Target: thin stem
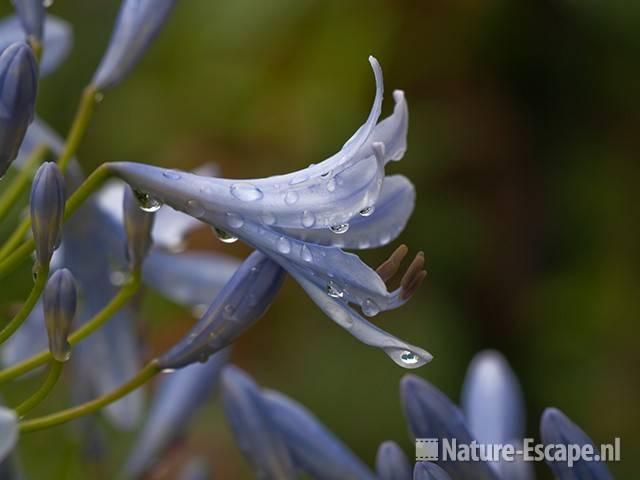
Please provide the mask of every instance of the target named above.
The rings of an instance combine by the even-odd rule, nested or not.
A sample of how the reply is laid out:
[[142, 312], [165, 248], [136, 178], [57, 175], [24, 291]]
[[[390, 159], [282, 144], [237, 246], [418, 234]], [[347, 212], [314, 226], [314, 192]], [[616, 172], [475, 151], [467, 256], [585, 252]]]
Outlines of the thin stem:
[[[130, 278], [107, 305], [80, 328], [75, 331], [69, 336], [68, 341], [72, 347], [101, 327], [106, 321], [129, 301], [138, 290], [140, 285], [140, 272], [137, 271], [132, 273]], [[7, 381], [22, 375], [48, 362], [52, 357], [50, 352], [46, 350], [35, 355], [0, 372], [0, 384]]]
[[22, 417], [34, 408], [44, 400], [56, 384], [60, 376], [64, 362], [53, 360], [51, 363], [48, 374], [44, 382], [37, 391], [20, 404], [14, 409], [18, 416], [18, 417]]
[[93, 86], [87, 86], [84, 90], [75, 116], [70, 130], [67, 136], [64, 148], [57, 161], [59, 168], [64, 172], [69, 162], [76, 152], [79, 145], [84, 135], [95, 108], [97, 92]]
[[41, 266], [37, 272], [34, 285], [27, 299], [19, 311], [13, 318], [0, 332], [0, 344], [4, 343], [22, 324], [31, 312], [36, 304], [47, 282], [49, 269], [48, 266]]
[[20, 223], [18, 227], [15, 229], [11, 235], [0, 249], [0, 261], [8, 257], [9, 253], [14, 252], [20, 243], [26, 236], [29, 232], [31, 224], [30, 217], [27, 215]]
[[49, 151], [48, 145], [38, 145], [31, 153], [22, 169], [10, 185], [4, 192], [0, 198], [0, 220], [4, 217], [11, 208], [15, 205], [17, 200], [28, 185], [36, 168], [42, 161]]
[[26, 433], [52, 427], [91, 413], [123, 397], [144, 384], [161, 370], [156, 360], [152, 360], [131, 379], [118, 388], [107, 394], [86, 403], [55, 413], [29, 420], [19, 422], [19, 429], [21, 433]]
[[[64, 217], [65, 221], [80, 207], [85, 200], [107, 180], [112, 173], [108, 170], [108, 164], [103, 164], [95, 170], [92, 173], [80, 186], [68, 200], [66, 203]], [[7, 274], [11, 273], [14, 269], [32, 253], [34, 249], [34, 238], [30, 238], [5, 258], [0, 261], [0, 279], [4, 278]], [[30, 220], [26, 220], [28, 230], [30, 224]]]

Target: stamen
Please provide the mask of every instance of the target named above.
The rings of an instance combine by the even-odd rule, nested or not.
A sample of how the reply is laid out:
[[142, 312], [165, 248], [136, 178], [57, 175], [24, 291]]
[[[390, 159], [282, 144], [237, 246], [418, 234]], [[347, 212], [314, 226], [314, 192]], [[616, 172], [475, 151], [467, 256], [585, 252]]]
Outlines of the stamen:
[[420, 251], [416, 256], [408, 268], [401, 281], [401, 298], [405, 300], [409, 299], [415, 292], [426, 276], [427, 272], [423, 270], [425, 261], [424, 252]]
[[408, 248], [406, 245], [402, 244], [393, 252], [389, 258], [378, 267], [376, 271], [385, 283], [394, 276], [397, 272], [400, 266], [400, 264], [408, 252]]

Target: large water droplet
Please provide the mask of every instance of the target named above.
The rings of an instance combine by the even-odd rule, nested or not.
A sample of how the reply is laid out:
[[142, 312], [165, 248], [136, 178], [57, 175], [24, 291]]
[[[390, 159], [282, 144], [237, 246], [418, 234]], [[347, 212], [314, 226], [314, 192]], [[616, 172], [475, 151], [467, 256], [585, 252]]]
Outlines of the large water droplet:
[[226, 243], [232, 243], [237, 242], [238, 238], [221, 229], [216, 227], [212, 227], [213, 230], [216, 236], [221, 242]]
[[112, 285], [119, 287], [125, 284], [128, 278], [128, 274], [126, 272], [119, 270], [115, 270], [110, 273], [109, 278], [110, 281]]
[[262, 221], [267, 225], [274, 225], [276, 222], [276, 217], [273, 213], [269, 212], [264, 212], [261, 216]]
[[68, 341], [64, 341], [62, 344], [54, 348], [50, 347], [50, 351], [54, 359], [59, 362], [67, 362], [71, 357], [71, 346]]
[[335, 298], [341, 298], [344, 296], [344, 292], [332, 281], [330, 281], [327, 285], [327, 293], [330, 297]]
[[311, 262], [313, 261], [313, 257], [309, 248], [305, 245], [302, 246], [301, 255], [303, 260], [307, 262]]
[[181, 175], [177, 172], [172, 170], [166, 170], [168, 171], [164, 171], [162, 175], [166, 178], [172, 180], [177, 180], [181, 179]]
[[336, 187], [336, 182], [334, 178], [332, 178], [327, 182], [326, 187], [327, 191], [331, 192], [335, 191]]
[[291, 249], [291, 244], [289, 240], [285, 237], [283, 236], [278, 239], [277, 244], [277, 249], [280, 253], [285, 254], [286, 254], [290, 253]]
[[263, 198], [263, 194], [261, 190], [254, 185], [250, 183], [246, 182], [240, 182], [232, 185], [230, 189], [232, 195], [238, 199], [247, 202], [251, 202], [259, 200]]
[[231, 228], [240, 228], [244, 225], [244, 221], [243, 217], [237, 214], [233, 213], [229, 212], [231, 213], [227, 213], [227, 222]]
[[198, 200], [189, 200], [186, 205], [186, 213], [192, 216], [197, 218], [201, 218], [205, 214], [205, 210]]
[[148, 194], [137, 190], [133, 190], [135, 196], [139, 204], [141, 210], [151, 213], [158, 211], [162, 207], [162, 203], [155, 198]]
[[333, 233], [338, 234], [343, 234], [348, 231], [349, 227], [349, 223], [344, 223], [342, 224], [334, 225], [330, 227], [330, 229]]
[[289, 205], [295, 204], [297, 202], [298, 198], [298, 193], [293, 191], [290, 191], [286, 193], [285, 198], [285, 202]]
[[412, 365], [417, 363], [420, 361], [420, 357], [408, 350], [404, 350], [406, 351], [401, 352], [400, 357], [401, 361], [406, 364], [408, 365]]
[[373, 214], [375, 209], [373, 206], [368, 206], [370, 207], [366, 207], [361, 210], [360, 210], [359, 214], [364, 217], [368, 217]]
[[307, 210], [306, 210], [302, 212], [302, 223], [303, 227], [308, 228], [309, 228], [313, 227], [316, 221], [315, 215]]
[[366, 299], [362, 305], [362, 310], [365, 315], [371, 317], [376, 315], [380, 312], [380, 308], [370, 299]]

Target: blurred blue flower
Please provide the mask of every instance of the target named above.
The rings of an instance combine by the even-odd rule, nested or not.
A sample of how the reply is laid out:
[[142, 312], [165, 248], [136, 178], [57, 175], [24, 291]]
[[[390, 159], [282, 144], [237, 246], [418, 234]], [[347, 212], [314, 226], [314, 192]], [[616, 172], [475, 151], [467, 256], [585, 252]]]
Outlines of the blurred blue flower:
[[108, 48], [91, 82], [92, 86], [101, 91], [111, 89], [122, 80], [137, 63], [144, 54], [151, 43], [160, 31], [177, 0], [123, 0]]
[[46, 8], [44, 0], [12, 0], [12, 2], [20, 19], [26, 34], [39, 42], [42, 38], [43, 32], [43, 27]]
[[137, 478], [147, 471], [163, 454], [187, 427], [190, 420], [209, 397], [217, 384], [220, 371], [228, 359], [230, 349], [225, 349], [212, 356], [204, 363], [197, 363], [166, 375], [162, 380], [156, 391], [143, 427], [137, 437], [124, 469], [127, 476]]
[[376, 470], [379, 480], [403, 480], [411, 478], [412, 472], [411, 465], [406, 456], [398, 444], [392, 441], [386, 441], [381, 444], [378, 450], [376, 458]]
[[17, 441], [18, 437], [17, 418], [16, 413], [12, 410], [2, 406], [0, 406], [0, 462], [3, 462], [9, 455], [13, 449]]
[[24, 43], [18, 42], [10, 45], [0, 53], [0, 177], [2, 177], [17, 155], [28, 126], [33, 120], [38, 83], [37, 78], [37, 66], [35, 58], [30, 48]]
[[412, 185], [405, 177], [395, 176], [385, 179], [384, 167], [387, 162], [400, 159], [406, 148], [407, 110], [402, 92], [395, 92], [396, 107], [390, 117], [377, 124], [382, 102], [382, 73], [377, 61], [371, 57], [377, 85], [376, 98], [368, 119], [337, 154], [321, 163], [293, 173], [255, 180], [232, 180], [207, 177], [135, 163], [110, 163], [112, 171], [130, 184], [150, 205], [162, 202], [214, 226], [226, 242], [239, 238], [271, 258], [296, 279], [321, 309], [337, 323], [366, 344], [381, 348], [398, 364], [407, 368], [416, 368], [431, 360], [430, 354], [383, 331], [360, 316], [350, 304], [358, 305], [367, 316], [399, 307], [407, 300], [424, 277], [422, 254], [417, 257], [397, 290], [389, 292], [382, 277], [355, 256], [339, 248], [371, 248], [387, 244], [401, 232], [413, 208], [415, 191]]
[[417, 462], [415, 465], [413, 475], [413, 480], [451, 480], [451, 477], [442, 469], [435, 464], [428, 462]]
[[[40, 61], [39, 74], [44, 76], [54, 71], [67, 57], [73, 42], [73, 34], [71, 26], [69, 23], [54, 16], [48, 15], [45, 20], [44, 26], [43, 55]], [[19, 18], [16, 16], [11, 16], [0, 19], [0, 52], [7, 48], [10, 44], [25, 40], [25, 34]]]

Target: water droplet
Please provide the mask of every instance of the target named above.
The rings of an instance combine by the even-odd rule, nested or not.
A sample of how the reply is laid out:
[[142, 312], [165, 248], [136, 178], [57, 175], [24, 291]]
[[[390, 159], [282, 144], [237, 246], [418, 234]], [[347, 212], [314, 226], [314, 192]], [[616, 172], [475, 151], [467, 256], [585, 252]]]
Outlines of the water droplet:
[[373, 206], [369, 206], [362, 209], [359, 213], [362, 217], [367, 217], [371, 216], [374, 212], [375, 208]]
[[[104, 97], [103, 93], [101, 92], [96, 92], [94, 95], [94, 101], [95, 103], [99, 103], [103, 101]], [[51, 3], [53, 3], [52, 1]]]
[[273, 213], [269, 212], [264, 212], [261, 217], [263, 222], [267, 225], [274, 225], [276, 222], [276, 217]]
[[277, 244], [277, 249], [280, 253], [285, 254], [286, 254], [290, 253], [291, 249], [291, 244], [289, 240], [285, 237], [283, 236], [278, 239]]
[[240, 228], [244, 225], [244, 221], [243, 217], [237, 214], [233, 213], [227, 213], [227, 222], [231, 228]]
[[358, 248], [362, 249], [366, 249], [370, 248], [370, 242], [369, 240], [365, 238], [366, 239], [361, 239], [358, 244]]
[[263, 198], [263, 194], [261, 190], [252, 184], [247, 182], [242, 182], [233, 184], [230, 189], [232, 195], [236, 198], [242, 201], [249, 202], [257, 201]]
[[127, 280], [128, 277], [126, 273], [120, 270], [115, 270], [110, 273], [109, 278], [110, 282], [115, 286], [120, 286], [124, 285]]
[[177, 172], [172, 170], [166, 170], [168, 171], [164, 171], [162, 175], [166, 178], [172, 180], [177, 180], [181, 179], [181, 175]]
[[194, 306], [191, 310], [191, 312], [192, 316], [199, 319], [200, 318], [205, 314], [208, 309], [208, 305], [204, 304], [199, 304]]
[[402, 362], [408, 365], [412, 365], [417, 363], [420, 359], [417, 355], [410, 351], [406, 350], [400, 354], [400, 358]]
[[189, 200], [186, 205], [186, 213], [192, 216], [197, 218], [201, 218], [205, 214], [205, 210], [203, 206], [196, 200]]
[[391, 240], [391, 236], [387, 233], [385, 233], [380, 236], [380, 243], [381, 245], [385, 245], [389, 243]]
[[137, 190], [133, 190], [135, 196], [139, 204], [141, 210], [151, 213], [158, 211], [162, 206], [161, 202], [156, 199], [148, 194]]
[[165, 373], [170, 374], [175, 372], [177, 370], [173, 368], [166, 368], [161, 370], [161, 373]]
[[343, 223], [345, 224], [340, 224], [331, 226], [330, 229], [333, 233], [338, 234], [343, 234], [348, 231], [349, 227], [349, 223]]
[[313, 261], [313, 257], [309, 248], [305, 245], [302, 246], [301, 255], [303, 260], [307, 262], [311, 262]]
[[321, 174], [321, 177], [324, 178], [328, 177], [330, 175], [331, 171], [329, 171], [331, 170], [327, 171]]
[[315, 215], [307, 210], [306, 210], [302, 212], [302, 223], [303, 227], [308, 228], [309, 228], [313, 227], [316, 221]]
[[297, 202], [298, 198], [298, 193], [293, 191], [290, 191], [286, 193], [285, 198], [285, 202], [289, 205], [295, 204]]
[[295, 185], [303, 183], [308, 180], [308, 176], [304, 175], [298, 175], [291, 179], [290, 184], [291, 185]]
[[216, 236], [221, 242], [226, 243], [232, 243], [237, 242], [238, 238], [219, 228], [213, 226], [213, 230]]
[[51, 353], [54, 359], [59, 362], [67, 362], [71, 357], [71, 346], [66, 340], [63, 345], [61, 345], [57, 348], [50, 348]]
[[331, 192], [335, 191], [336, 187], [336, 182], [334, 178], [332, 178], [327, 182], [326, 187], [327, 191]]
[[42, 3], [45, 8], [49, 8], [50, 7], [54, 4], [54, 0], [43, 0], [43, 2]]
[[376, 315], [380, 312], [380, 308], [370, 299], [366, 299], [362, 305], [362, 310], [365, 315], [371, 317]]
[[327, 285], [327, 293], [330, 297], [335, 298], [341, 298], [344, 296], [344, 292], [332, 281], [330, 281]]

